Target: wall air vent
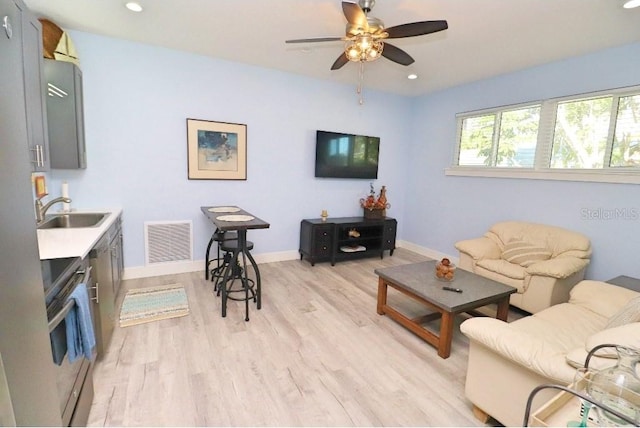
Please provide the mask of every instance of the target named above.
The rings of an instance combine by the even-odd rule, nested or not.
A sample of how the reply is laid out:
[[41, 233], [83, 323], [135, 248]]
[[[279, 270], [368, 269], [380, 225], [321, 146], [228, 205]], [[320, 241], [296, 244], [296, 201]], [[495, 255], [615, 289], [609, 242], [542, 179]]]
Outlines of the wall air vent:
[[192, 261], [192, 221], [181, 221], [169, 222], [165, 221], [163, 222], [145, 222], [145, 260], [147, 265], [155, 265], [165, 263]]

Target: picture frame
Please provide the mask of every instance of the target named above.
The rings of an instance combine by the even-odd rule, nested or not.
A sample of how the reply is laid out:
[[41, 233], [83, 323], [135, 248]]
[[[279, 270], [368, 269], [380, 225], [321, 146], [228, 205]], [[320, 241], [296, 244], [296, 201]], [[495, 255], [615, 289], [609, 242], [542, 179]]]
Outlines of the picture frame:
[[247, 180], [247, 124], [240, 124], [187, 118], [188, 173], [188, 179], [241, 180]]

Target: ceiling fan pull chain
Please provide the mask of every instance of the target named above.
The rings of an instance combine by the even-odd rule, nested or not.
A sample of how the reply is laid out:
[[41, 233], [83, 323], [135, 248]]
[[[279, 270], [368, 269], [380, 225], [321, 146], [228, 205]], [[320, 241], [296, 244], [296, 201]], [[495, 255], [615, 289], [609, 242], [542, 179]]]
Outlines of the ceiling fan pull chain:
[[359, 105], [363, 105], [364, 102], [363, 95], [364, 71], [364, 61], [360, 61], [359, 75], [358, 82], [357, 91], [356, 91], [359, 96]]

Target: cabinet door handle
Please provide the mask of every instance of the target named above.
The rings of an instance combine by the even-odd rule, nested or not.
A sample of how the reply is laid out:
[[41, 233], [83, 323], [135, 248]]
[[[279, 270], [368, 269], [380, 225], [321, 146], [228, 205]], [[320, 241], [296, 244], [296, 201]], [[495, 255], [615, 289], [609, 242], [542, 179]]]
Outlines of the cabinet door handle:
[[40, 154], [39, 157], [40, 165], [38, 166], [43, 167], [44, 167], [44, 161], [45, 163], [44, 154], [44, 148], [42, 145], [38, 145], [37, 147]]
[[38, 147], [37, 145], [30, 149], [34, 154], [35, 159], [30, 162], [34, 164], [35, 164], [36, 168], [40, 166], [39, 153]]
[[9, 16], [4, 16], [3, 18], [3, 22], [2, 26], [5, 30], [6, 37], [11, 40], [13, 31]]
[[90, 287], [94, 290], [95, 290], [95, 298], [91, 299], [97, 304], [99, 304], [99, 284], [100, 283], [96, 282], [94, 287]]

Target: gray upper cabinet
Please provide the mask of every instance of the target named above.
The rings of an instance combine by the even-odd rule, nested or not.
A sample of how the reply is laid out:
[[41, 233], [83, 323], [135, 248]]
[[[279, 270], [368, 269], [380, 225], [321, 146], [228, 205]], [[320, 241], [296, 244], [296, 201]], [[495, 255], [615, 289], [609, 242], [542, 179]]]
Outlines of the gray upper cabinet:
[[42, 29], [41, 23], [20, 1], [16, 4], [21, 11], [22, 52], [27, 124], [27, 139], [29, 147], [31, 164], [34, 172], [48, 171], [50, 167], [48, 133], [47, 128], [45, 92], [45, 82], [43, 66], [43, 52]]
[[86, 169], [86, 157], [82, 89], [82, 74], [79, 68], [71, 62], [48, 59], [44, 59], [44, 66], [47, 90], [46, 102], [51, 169]]

